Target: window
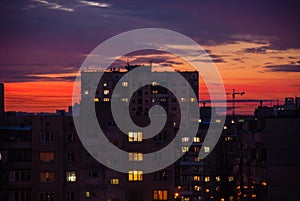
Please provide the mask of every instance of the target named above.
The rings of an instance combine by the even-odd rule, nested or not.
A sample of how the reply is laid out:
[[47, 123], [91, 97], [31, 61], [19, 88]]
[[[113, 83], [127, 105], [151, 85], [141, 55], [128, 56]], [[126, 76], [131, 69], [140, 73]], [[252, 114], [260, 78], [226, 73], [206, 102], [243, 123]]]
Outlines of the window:
[[109, 93], [109, 89], [108, 91], [107, 89], [103, 91], [104, 96], [105, 95], [108, 95]]
[[165, 170], [161, 170], [156, 172], [155, 171], [154, 178], [156, 181], [167, 181], [168, 177], [167, 171]]
[[182, 137], [182, 142], [189, 142], [189, 137]]
[[92, 192], [88, 191], [85, 192], [85, 197], [88, 198], [92, 197]]
[[233, 176], [229, 176], [228, 179], [229, 183], [230, 182], [234, 181], [234, 177]]
[[55, 158], [55, 156], [54, 152], [40, 152], [40, 162], [46, 162], [44, 163], [50, 162], [54, 162]]
[[30, 181], [30, 171], [16, 171], [14, 172], [15, 174], [14, 181]]
[[210, 147], [206, 146], [204, 146], [204, 150], [206, 154], [207, 153], [210, 151]]
[[186, 102], [186, 98], [180, 98], [181, 103], [182, 102]]
[[129, 161], [143, 161], [143, 153], [139, 152], [131, 152], [127, 153], [129, 154]]
[[128, 135], [128, 141], [131, 142], [141, 142], [142, 140], [142, 132], [129, 132]]
[[158, 90], [152, 90], [152, 94], [158, 94]]
[[96, 171], [89, 171], [88, 173], [88, 177], [94, 178], [98, 176], [98, 172]]
[[200, 191], [201, 189], [201, 187], [199, 186], [194, 186], [194, 190], [196, 191]]
[[103, 86], [106, 87], [109, 85], [106, 83], [104, 83]]
[[66, 201], [74, 201], [75, 199], [75, 193], [73, 192], [67, 192], [66, 195]]
[[39, 201], [54, 201], [54, 193], [52, 192], [44, 192], [39, 194], [41, 195], [38, 197], [40, 197]]
[[154, 137], [154, 141], [157, 142], [162, 142], [166, 141], [166, 132], [162, 132], [160, 133]]
[[54, 182], [54, 172], [40, 172], [40, 182], [43, 183], [49, 183]]
[[195, 181], [200, 181], [200, 176], [194, 176], [193, 179]]
[[156, 200], [168, 200], [168, 191], [166, 190], [154, 190], [153, 193], [153, 199]]
[[111, 100], [108, 98], [104, 98], [103, 101], [105, 102], [109, 102]]
[[128, 83], [129, 82], [125, 81], [123, 82], [122, 83], [123, 88], [124, 87], [128, 87]]
[[195, 146], [193, 147], [194, 151], [195, 153], [196, 151], [196, 153], [200, 151], [200, 147]]
[[190, 102], [196, 102], [196, 99], [194, 98], [190, 98]]
[[75, 140], [75, 133], [73, 132], [68, 132], [66, 135], [66, 142], [68, 143], [76, 141]]
[[193, 142], [200, 142], [200, 137], [194, 137], [193, 140]]
[[222, 181], [221, 180], [220, 176], [216, 176], [216, 181], [218, 182]]
[[14, 196], [14, 200], [17, 201], [28, 201], [32, 200], [30, 198], [30, 192], [26, 191], [15, 191]]
[[113, 178], [111, 179], [110, 180], [110, 184], [115, 185], [119, 185], [119, 179], [117, 178]]
[[131, 181], [142, 181], [143, 179], [143, 173], [144, 172], [140, 171], [132, 170], [134, 171], [129, 171], [128, 176], [128, 180]]
[[206, 181], [204, 182], [209, 182], [210, 181], [210, 177], [209, 176], [205, 176], [204, 180]]
[[43, 132], [42, 134], [41, 132], [41, 137], [40, 141], [44, 143], [50, 143], [54, 142], [55, 138], [54, 140], [54, 133], [48, 132]]
[[67, 162], [71, 162], [75, 161], [75, 153], [73, 152], [66, 152], [66, 160]]
[[188, 152], [189, 151], [189, 147], [181, 147], [183, 153]]
[[66, 181], [69, 182], [76, 182], [76, 172], [74, 171], [70, 171], [66, 173]]
[[158, 86], [160, 84], [158, 82], [154, 81], [152, 82], [152, 86]]

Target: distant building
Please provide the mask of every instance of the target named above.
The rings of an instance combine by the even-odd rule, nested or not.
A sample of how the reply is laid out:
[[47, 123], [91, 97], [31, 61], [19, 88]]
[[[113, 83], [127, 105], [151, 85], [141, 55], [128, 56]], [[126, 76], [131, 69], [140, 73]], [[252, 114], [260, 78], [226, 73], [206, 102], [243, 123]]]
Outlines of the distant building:
[[5, 101], [4, 97], [5, 99], [4, 94], [4, 84], [2, 83], [0, 83], [0, 125], [3, 123], [5, 114]]

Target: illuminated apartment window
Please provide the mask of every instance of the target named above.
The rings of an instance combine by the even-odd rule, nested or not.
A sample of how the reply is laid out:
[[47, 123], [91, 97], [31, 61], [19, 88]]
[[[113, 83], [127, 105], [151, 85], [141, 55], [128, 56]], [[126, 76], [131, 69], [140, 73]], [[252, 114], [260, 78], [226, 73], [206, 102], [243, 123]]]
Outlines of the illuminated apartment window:
[[40, 162], [54, 162], [55, 156], [54, 152], [40, 152]]
[[233, 137], [225, 137], [225, 141], [228, 141], [226, 142], [231, 141], [233, 140]]
[[210, 181], [210, 177], [209, 176], [205, 176], [204, 179], [205, 182], [209, 182]]
[[158, 90], [152, 90], [152, 94], [157, 94], [158, 92]]
[[168, 191], [166, 190], [154, 190], [153, 193], [153, 200], [168, 200]]
[[181, 151], [184, 153], [189, 151], [189, 147], [181, 147]]
[[128, 135], [128, 141], [131, 142], [141, 142], [142, 140], [142, 132], [129, 132]]
[[182, 137], [182, 142], [189, 142], [189, 137]]
[[194, 190], [196, 191], [200, 191], [201, 189], [201, 187], [199, 186], [194, 186]]
[[210, 147], [206, 146], [204, 146], [204, 152], [208, 153], [210, 151]]
[[52, 192], [43, 192], [39, 194], [39, 201], [54, 201], [54, 193]]
[[74, 171], [69, 171], [67, 172], [66, 173], [66, 181], [69, 182], [76, 182], [76, 172]]
[[234, 181], [234, 177], [233, 176], [229, 176], [228, 179], [229, 183], [230, 182]]
[[190, 98], [190, 102], [196, 102], [196, 99], [194, 98]]
[[40, 182], [43, 183], [49, 183], [54, 182], [54, 172], [40, 172]]
[[89, 90], [84, 90], [84, 95], [88, 95], [89, 94]]
[[123, 98], [121, 99], [123, 103], [124, 102], [128, 103], [128, 98]]
[[122, 83], [123, 88], [124, 87], [128, 87], [128, 83], [129, 82], [125, 81], [123, 82]]
[[206, 193], [209, 193], [210, 191], [207, 187], [205, 190]]
[[109, 102], [111, 100], [108, 98], [104, 98], [103, 101], [105, 102]]
[[85, 197], [88, 198], [92, 197], [92, 192], [88, 191], [85, 192]]
[[115, 185], [119, 185], [119, 179], [117, 178], [113, 178], [111, 179], [110, 180], [110, 184]]
[[216, 178], [215, 178], [217, 182], [220, 182], [221, 180], [220, 176], [216, 176]]
[[186, 102], [186, 98], [180, 98], [181, 103], [182, 102]]
[[200, 137], [194, 137], [193, 140], [193, 142], [200, 142]]
[[139, 152], [130, 152], [128, 153], [129, 159], [129, 161], [143, 161], [143, 153]]
[[104, 83], [103, 86], [106, 87], [108, 86], [107, 83]]
[[193, 179], [195, 181], [200, 181], [200, 176], [194, 176]]
[[108, 95], [109, 94], [109, 90], [104, 90], [103, 93], [104, 95]]
[[195, 162], [200, 162], [200, 157], [195, 157]]
[[216, 119], [215, 121], [216, 123], [220, 123], [221, 121], [221, 119]]
[[99, 98], [94, 98], [94, 102], [99, 102]]
[[66, 192], [66, 201], [75, 201], [75, 192]]
[[154, 81], [153, 83], [152, 81], [152, 86], [158, 86], [159, 84], [159, 83]]
[[134, 171], [129, 171], [128, 174], [128, 180], [131, 181], [142, 181], [143, 179], [143, 173], [144, 172], [140, 171], [132, 170]]
[[193, 146], [194, 152], [199, 152], [200, 151], [200, 147], [195, 146], [194, 148]]
[[224, 130], [227, 130], [227, 126], [224, 126]]

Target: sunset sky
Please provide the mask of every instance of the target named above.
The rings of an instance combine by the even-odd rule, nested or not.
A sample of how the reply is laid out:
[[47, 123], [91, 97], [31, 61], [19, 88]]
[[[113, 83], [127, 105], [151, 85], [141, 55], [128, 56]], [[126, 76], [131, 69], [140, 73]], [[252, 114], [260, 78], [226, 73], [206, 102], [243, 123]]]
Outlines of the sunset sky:
[[[217, 0], [198, 0], [184, 1], [180, 0], [166, 1], [131, 1], [127, 0], [85, 1], [72, 0], [68, 1], [37, 0], [19, 1], [11, 1], [5, 0], [0, 2], [0, 82], [5, 83], [6, 111], [44, 111], [53, 112], [57, 109], [64, 109], [71, 104], [73, 83], [77, 72], [87, 55], [102, 42], [117, 34], [134, 29], [151, 27], [169, 29], [183, 34], [193, 39], [206, 50], [215, 63], [223, 79], [226, 91], [230, 92], [234, 88], [238, 91], [245, 91], [246, 95], [237, 99], [254, 100], [269, 100], [263, 104], [268, 105], [274, 104], [279, 99], [281, 103], [284, 97], [300, 96], [300, 4], [296, 1], [270, 1], [254, 0], [250, 1], [232, 0], [225, 1]], [[132, 64], [147, 64], [151, 59], [154, 63], [167, 65], [179, 69], [185, 69], [186, 65], [178, 58], [171, 55], [150, 53], [149, 55], [139, 54], [124, 57], [124, 64], [128, 58]], [[237, 111], [242, 113], [250, 111], [248, 106], [238, 105]], [[202, 99], [209, 99], [208, 95], [204, 93], [200, 95]], [[260, 103], [250, 103], [253, 108]]]

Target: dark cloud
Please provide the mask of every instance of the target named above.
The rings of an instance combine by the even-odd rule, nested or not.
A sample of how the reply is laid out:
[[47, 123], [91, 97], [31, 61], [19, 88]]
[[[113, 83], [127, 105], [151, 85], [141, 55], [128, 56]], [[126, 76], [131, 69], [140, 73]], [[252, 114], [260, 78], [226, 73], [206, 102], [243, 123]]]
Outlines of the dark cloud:
[[288, 72], [299, 73], [300, 71], [300, 65], [292, 65], [289, 64], [285, 65], [271, 65], [265, 66], [263, 67], [267, 70], [265, 71], [272, 72]]
[[244, 53], [250, 53], [261, 54], [265, 54], [266, 52], [269, 48], [269, 46], [261, 46], [263, 47], [253, 48], [246, 48], [242, 50]]

